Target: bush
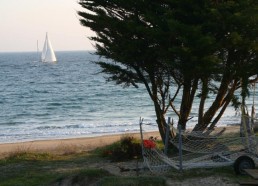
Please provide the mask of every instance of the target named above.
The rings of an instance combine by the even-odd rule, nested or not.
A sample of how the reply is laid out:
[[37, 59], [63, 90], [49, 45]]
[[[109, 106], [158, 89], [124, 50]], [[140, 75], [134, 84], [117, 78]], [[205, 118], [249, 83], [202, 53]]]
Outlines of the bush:
[[140, 141], [130, 136], [126, 136], [122, 138], [118, 146], [116, 146], [112, 149], [104, 151], [104, 155], [109, 157], [112, 161], [123, 161], [135, 159], [140, 157], [141, 155], [141, 146]]

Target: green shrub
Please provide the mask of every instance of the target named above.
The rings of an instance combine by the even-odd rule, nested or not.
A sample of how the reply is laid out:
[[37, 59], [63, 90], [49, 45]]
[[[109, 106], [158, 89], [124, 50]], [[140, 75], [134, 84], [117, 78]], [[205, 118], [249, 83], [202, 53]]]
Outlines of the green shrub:
[[103, 155], [108, 157], [113, 161], [123, 161], [130, 160], [141, 157], [141, 146], [140, 141], [130, 136], [126, 136], [121, 138], [119, 145], [115, 146], [114, 145], [112, 149], [106, 149], [103, 153]]

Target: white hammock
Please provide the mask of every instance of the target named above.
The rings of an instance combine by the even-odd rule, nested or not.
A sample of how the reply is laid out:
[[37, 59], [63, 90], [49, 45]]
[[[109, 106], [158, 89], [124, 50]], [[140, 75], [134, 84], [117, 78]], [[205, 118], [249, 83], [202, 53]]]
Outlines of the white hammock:
[[[166, 155], [161, 151], [155, 148], [153, 149], [149, 149], [143, 148], [143, 155], [144, 163], [152, 173], [161, 174], [170, 170], [173, 168], [177, 170], [181, 169], [180, 168], [180, 162], [178, 157], [169, 157]], [[188, 169], [204, 167], [207, 168], [224, 166], [231, 165], [234, 161], [226, 157], [231, 155], [231, 156], [236, 154], [228, 154], [222, 153], [220, 154], [210, 154], [206, 155], [194, 154], [188, 154], [184, 156], [183, 157], [183, 161], [182, 168], [184, 169]]]
[[[142, 151], [144, 163], [149, 169], [151, 171], [155, 173], [161, 173], [169, 170], [173, 168], [178, 170], [183, 168], [185, 169], [205, 167], [205, 168], [212, 167], [218, 167], [232, 165], [237, 158], [243, 154], [249, 153], [257, 158], [257, 149], [255, 136], [253, 135], [248, 136], [248, 138], [244, 137], [240, 137], [234, 136], [230, 137], [226, 137], [220, 133], [222, 131], [213, 131], [210, 135], [206, 135], [202, 132], [182, 133], [182, 150], [187, 151], [186, 155], [182, 156], [180, 161], [179, 156], [169, 157], [164, 153], [162, 151], [155, 148], [148, 148], [144, 147], [143, 142], [143, 138], [142, 123], [140, 123], [140, 127], [142, 143]], [[173, 145], [179, 148], [179, 144], [178, 137], [175, 137], [169, 140]]]
[[[195, 134], [187, 133], [183, 133], [182, 136], [182, 150], [194, 153], [207, 154], [212, 153], [231, 152], [235, 152], [248, 149], [250, 151], [252, 151], [252, 153], [256, 153], [256, 144], [255, 135], [252, 135], [248, 137], [248, 141], [245, 137], [235, 137], [237, 136], [228, 137], [224, 135], [218, 136], [204, 136], [202, 135], [198, 136]], [[178, 136], [173, 138], [169, 140], [175, 147], [179, 148], [179, 140]]]

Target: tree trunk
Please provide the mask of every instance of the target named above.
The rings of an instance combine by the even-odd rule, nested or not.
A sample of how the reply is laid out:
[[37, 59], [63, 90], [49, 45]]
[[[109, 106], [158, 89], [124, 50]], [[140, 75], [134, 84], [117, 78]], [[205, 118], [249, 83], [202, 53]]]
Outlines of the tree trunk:
[[[165, 137], [166, 125], [166, 121], [164, 115], [165, 115], [164, 106], [160, 105], [158, 93], [158, 87], [155, 80], [154, 75], [152, 76], [150, 76], [151, 82], [151, 91], [150, 88], [147, 83], [146, 85], [149, 91], [149, 94], [154, 104], [154, 106], [157, 120], [156, 118], [156, 120], [158, 127], [161, 138], [164, 144], [165, 144]], [[160, 95], [162, 98], [163, 100], [165, 96], [161, 95]], [[162, 102], [164, 105], [163, 101]]]
[[189, 116], [191, 111], [194, 98], [197, 89], [198, 83], [198, 79], [196, 79], [192, 82], [189, 78], [188, 80], [185, 80], [183, 91], [181, 104], [180, 111], [180, 115], [178, 123], [178, 125], [181, 125], [181, 129], [184, 130], [186, 129], [186, 124], [189, 119]]
[[221, 84], [216, 97], [212, 104], [203, 116], [202, 121], [202, 123], [198, 123], [194, 128], [193, 130], [196, 131], [202, 131], [206, 129], [211, 122], [211, 121], [218, 110], [223, 106], [225, 102], [225, 98], [228, 93], [229, 90], [228, 89], [230, 83], [229, 79], [225, 74], [222, 80]]
[[156, 122], [157, 122], [160, 135], [163, 142], [163, 144], [165, 144], [165, 140], [166, 136], [165, 137], [166, 131], [166, 121], [163, 113], [161, 109], [160, 108], [159, 104], [155, 103], [154, 102], [155, 107], [156, 117], [157, 118]]

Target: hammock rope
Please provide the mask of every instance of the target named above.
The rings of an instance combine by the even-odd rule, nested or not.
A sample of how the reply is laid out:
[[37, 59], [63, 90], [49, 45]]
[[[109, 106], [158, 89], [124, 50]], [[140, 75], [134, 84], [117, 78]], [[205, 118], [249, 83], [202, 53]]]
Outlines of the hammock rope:
[[[222, 130], [215, 130], [207, 132], [186, 132], [182, 133], [182, 149], [185, 153], [182, 157], [183, 165], [182, 165], [184, 169], [203, 167], [207, 168], [210, 167], [216, 167], [225, 166], [233, 164], [234, 160], [238, 157], [243, 153], [248, 153], [252, 154], [257, 157], [257, 142], [254, 134], [243, 137], [234, 136], [223, 135], [224, 129]], [[148, 167], [150, 171], [157, 174], [165, 172], [173, 168], [178, 170], [181, 169], [180, 164], [180, 159], [178, 155], [173, 157], [169, 157], [162, 151], [156, 148], [148, 147], [148, 148], [143, 145], [143, 132], [142, 128], [143, 120], [140, 120], [140, 128], [142, 143], [142, 151], [144, 162], [147, 168]], [[179, 148], [179, 138], [176, 129], [172, 128], [173, 132], [177, 134], [177, 135], [169, 140], [175, 147]]]

